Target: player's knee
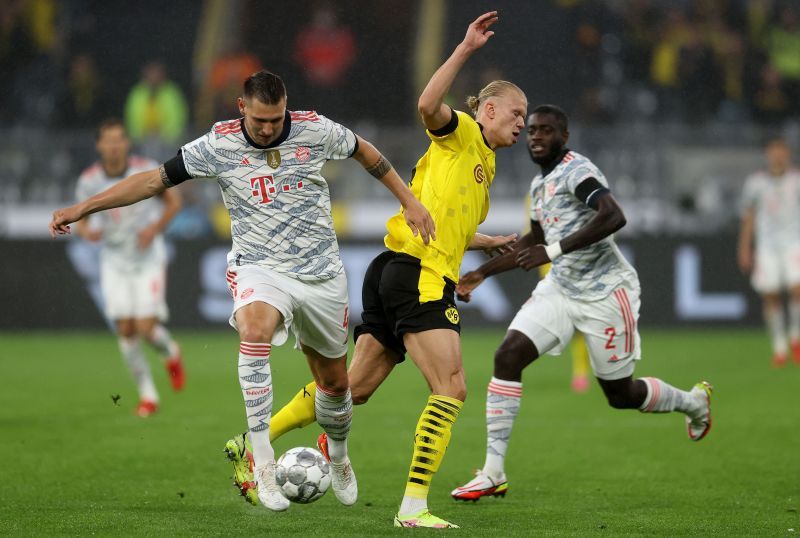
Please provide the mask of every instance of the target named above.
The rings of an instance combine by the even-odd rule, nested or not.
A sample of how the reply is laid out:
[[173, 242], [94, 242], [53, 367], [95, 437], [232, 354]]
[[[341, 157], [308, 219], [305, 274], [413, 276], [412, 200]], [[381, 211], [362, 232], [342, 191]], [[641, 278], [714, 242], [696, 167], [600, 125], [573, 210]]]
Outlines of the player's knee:
[[243, 342], [250, 342], [254, 343], [265, 342], [265, 343], [270, 342], [272, 336], [265, 326], [254, 323], [240, 325], [239, 328], [240, 340]]

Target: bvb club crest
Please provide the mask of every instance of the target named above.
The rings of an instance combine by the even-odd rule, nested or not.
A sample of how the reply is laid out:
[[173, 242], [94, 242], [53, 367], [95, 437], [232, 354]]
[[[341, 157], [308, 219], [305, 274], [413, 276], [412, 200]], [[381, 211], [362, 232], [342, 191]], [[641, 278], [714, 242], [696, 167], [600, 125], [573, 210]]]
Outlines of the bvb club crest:
[[446, 319], [456, 326], [459, 322], [459, 313], [455, 307], [449, 307], [445, 312]]
[[265, 156], [266, 161], [268, 165], [272, 168], [278, 168], [281, 163], [281, 156], [279, 150], [275, 149], [271, 149], [266, 151]]
[[485, 179], [485, 174], [483, 168], [481, 164], [477, 164], [474, 169], [473, 171], [475, 180], [478, 184], [482, 183]]

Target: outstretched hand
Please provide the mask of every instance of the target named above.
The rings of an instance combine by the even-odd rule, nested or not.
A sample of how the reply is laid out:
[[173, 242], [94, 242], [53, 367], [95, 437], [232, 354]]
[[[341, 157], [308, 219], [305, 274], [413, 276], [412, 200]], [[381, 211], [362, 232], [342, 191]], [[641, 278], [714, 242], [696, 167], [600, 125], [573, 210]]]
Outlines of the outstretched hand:
[[71, 232], [70, 224], [80, 220], [81, 216], [79, 212], [74, 206], [70, 206], [70, 207], [59, 209], [53, 212], [53, 215], [49, 227], [51, 237], [54, 238], [58, 235], [70, 234]]
[[487, 236], [487, 241], [480, 247], [488, 257], [505, 254], [512, 251], [516, 245], [517, 233], [503, 236]]
[[516, 260], [518, 265], [527, 271], [545, 264], [551, 262], [551, 261], [546, 252], [545, 245], [539, 244], [521, 249], [518, 254]]
[[436, 240], [435, 227], [435, 222], [428, 211], [421, 202], [415, 198], [412, 203], [405, 207], [403, 213], [405, 220], [415, 237], [420, 235], [425, 245], [428, 245], [431, 239]]
[[494, 35], [494, 31], [488, 30], [490, 26], [499, 20], [498, 11], [492, 11], [484, 14], [479, 17], [473, 22], [469, 26], [464, 39], [463, 44], [474, 50], [480, 48], [485, 45], [489, 38]]
[[471, 271], [461, 276], [456, 287], [456, 295], [459, 300], [465, 302], [469, 302], [471, 299], [471, 293], [482, 283], [485, 278], [479, 271]]

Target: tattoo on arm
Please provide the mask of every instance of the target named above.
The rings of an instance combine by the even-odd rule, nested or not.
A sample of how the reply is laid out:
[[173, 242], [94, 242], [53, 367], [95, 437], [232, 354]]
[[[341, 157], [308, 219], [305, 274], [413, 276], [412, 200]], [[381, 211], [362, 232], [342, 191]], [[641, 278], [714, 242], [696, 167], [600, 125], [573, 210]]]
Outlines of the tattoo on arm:
[[168, 188], [174, 186], [174, 185], [170, 180], [166, 172], [164, 165], [162, 164], [159, 168], [159, 172], [160, 178], [163, 184]]
[[392, 168], [391, 163], [382, 156], [384, 155], [380, 155], [378, 161], [374, 164], [365, 169], [375, 178], [380, 179], [384, 177]]

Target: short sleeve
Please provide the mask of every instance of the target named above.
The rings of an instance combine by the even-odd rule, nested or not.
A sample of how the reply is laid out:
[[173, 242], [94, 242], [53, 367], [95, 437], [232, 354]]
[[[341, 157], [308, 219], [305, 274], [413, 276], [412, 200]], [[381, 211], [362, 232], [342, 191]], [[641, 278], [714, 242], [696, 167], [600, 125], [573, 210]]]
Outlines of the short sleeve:
[[355, 133], [346, 127], [324, 116], [319, 116], [323, 133], [325, 138], [325, 144], [326, 158], [330, 160], [341, 160], [349, 158], [353, 156], [357, 149], [357, 139]]
[[218, 160], [215, 151], [216, 137], [215, 133], [212, 131], [205, 135], [190, 142], [184, 145], [181, 149], [184, 165], [189, 175], [193, 178], [210, 178], [218, 176], [217, 165]]
[[480, 134], [480, 129], [473, 118], [464, 112], [450, 109], [457, 115], [457, 124], [454, 130], [442, 136], [438, 136], [427, 129], [426, 133], [433, 143], [454, 152], [458, 152], [467, 147], [476, 134]]
[[579, 185], [588, 178], [595, 178], [603, 187], [608, 188], [609, 186], [607, 180], [597, 167], [589, 162], [578, 162], [568, 171], [566, 184], [569, 191], [577, 196], [576, 191]]

